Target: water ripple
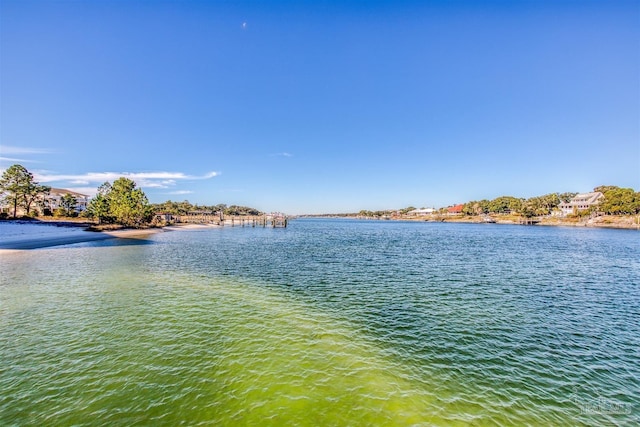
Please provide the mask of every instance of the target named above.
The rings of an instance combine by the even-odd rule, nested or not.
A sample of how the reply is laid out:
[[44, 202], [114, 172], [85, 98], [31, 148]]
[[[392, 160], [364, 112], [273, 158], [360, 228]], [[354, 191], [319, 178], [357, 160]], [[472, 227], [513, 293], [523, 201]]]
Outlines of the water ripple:
[[640, 245], [636, 234], [611, 230], [592, 230], [434, 224], [331, 221], [294, 221], [287, 230], [229, 228], [216, 230], [157, 234], [153, 245], [120, 247], [95, 243], [2, 256], [0, 260], [0, 425], [213, 425], [638, 425], [637, 397], [640, 393], [640, 326], [637, 320], [640, 303]]

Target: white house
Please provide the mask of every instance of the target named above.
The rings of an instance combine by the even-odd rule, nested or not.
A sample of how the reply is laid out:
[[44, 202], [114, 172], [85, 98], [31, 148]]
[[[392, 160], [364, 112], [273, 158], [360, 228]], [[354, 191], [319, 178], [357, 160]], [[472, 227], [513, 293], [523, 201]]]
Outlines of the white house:
[[560, 203], [558, 207], [561, 211], [563, 215], [571, 214], [586, 210], [600, 203], [601, 199], [605, 196], [600, 192], [593, 192], [589, 193], [584, 193], [578, 194], [574, 197], [568, 202], [564, 202]]
[[433, 208], [424, 208], [420, 209], [415, 209], [411, 211], [407, 212], [407, 215], [416, 216], [425, 216], [434, 214], [437, 211]]
[[44, 206], [52, 211], [52, 212], [57, 209], [61, 207], [62, 197], [68, 194], [74, 196], [76, 199], [76, 204], [75, 211], [79, 213], [85, 210], [89, 202], [89, 196], [84, 194], [78, 193], [70, 190], [57, 188], [51, 188], [49, 194], [45, 197]]
[[[87, 209], [89, 201], [89, 196], [84, 194], [65, 189], [55, 188], [51, 188], [49, 194], [43, 195], [42, 199], [33, 203], [31, 206], [31, 212], [38, 212], [43, 215], [45, 210], [52, 212], [61, 207], [62, 197], [69, 194], [76, 198], [75, 212], [79, 213]], [[13, 214], [13, 206], [5, 200], [0, 197], [0, 212], [3, 212]], [[20, 216], [25, 214], [25, 209], [19, 205], [15, 213]]]

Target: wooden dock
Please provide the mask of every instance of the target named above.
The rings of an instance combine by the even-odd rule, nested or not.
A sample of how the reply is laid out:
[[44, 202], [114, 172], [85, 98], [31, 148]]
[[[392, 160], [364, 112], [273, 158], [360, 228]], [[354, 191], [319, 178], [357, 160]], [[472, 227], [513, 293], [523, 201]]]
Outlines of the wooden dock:
[[289, 217], [281, 213], [276, 213], [260, 215], [225, 215], [221, 212], [214, 212], [199, 211], [195, 212], [190, 212], [186, 215], [176, 216], [172, 217], [178, 223], [210, 224], [222, 226], [240, 227], [287, 228]]

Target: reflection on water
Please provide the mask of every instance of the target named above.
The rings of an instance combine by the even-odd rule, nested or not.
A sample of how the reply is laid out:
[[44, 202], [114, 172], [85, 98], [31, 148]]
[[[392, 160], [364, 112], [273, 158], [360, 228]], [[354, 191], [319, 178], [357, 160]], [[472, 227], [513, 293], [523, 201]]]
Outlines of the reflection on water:
[[600, 230], [549, 229], [482, 225], [413, 224], [296, 220], [286, 230], [230, 228], [163, 233], [153, 236], [149, 245], [112, 245], [115, 241], [94, 242], [3, 256], [0, 260], [0, 391], [0, 425], [141, 424], [304, 425], [553, 425], [632, 424], [639, 419], [635, 399], [640, 394], [639, 367], [640, 246], [635, 233]]

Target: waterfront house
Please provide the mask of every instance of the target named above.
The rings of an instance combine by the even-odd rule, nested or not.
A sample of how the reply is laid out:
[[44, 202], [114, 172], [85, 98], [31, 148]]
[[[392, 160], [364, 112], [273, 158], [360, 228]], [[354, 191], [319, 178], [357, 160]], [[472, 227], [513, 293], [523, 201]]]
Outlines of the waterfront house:
[[49, 195], [45, 196], [44, 203], [45, 208], [50, 210], [52, 212], [61, 207], [62, 198], [67, 195], [75, 196], [76, 202], [75, 211], [79, 213], [87, 209], [89, 201], [89, 196], [81, 193], [76, 192], [66, 189], [55, 188], [51, 188]]
[[[62, 207], [62, 198], [67, 194], [74, 196], [76, 200], [75, 212], [79, 213], [87, 209], [89, 201], [89, 196], [84, 194], [65, 189], [55, 188], [51, 188], [49, 193], [41, 195], [39, 199], [35, 201], [31, 206], [30, 212], [42, 215], [50, 215], [57, 209]], [[7, 200], [3, 200], [0, 204], [0, 212], [12, 215], [13, 213], [13, 208]], [[26, 214], [26, 210], [22, 206], [18, 206], [16, 212], [16, 216], [21, 216]]]
[[578, 194], [574, 197], [568, 202], [564, 202], [560, 203], [558, 207], [561, 211], [563, 216], [576, 213], [587, 210], [595, 206], [600, 203], [604, 196], [601, 192], [593, 192], [589, 193], [584, 193]]
[[456, 204], [458, 205], [451, 206], [447, 208], [447, 214], [450, 215], [460, 215], [462, 214], [462, 210], [464, 206], [463, 204]]
[[436, 212], [436, 210], [432, 208], [424, 208], [420, 209], [415, 209], [408, 212], [407, 211], [407, 215], [412, 216], [416, 216], [416, 217], [432, 215]]

